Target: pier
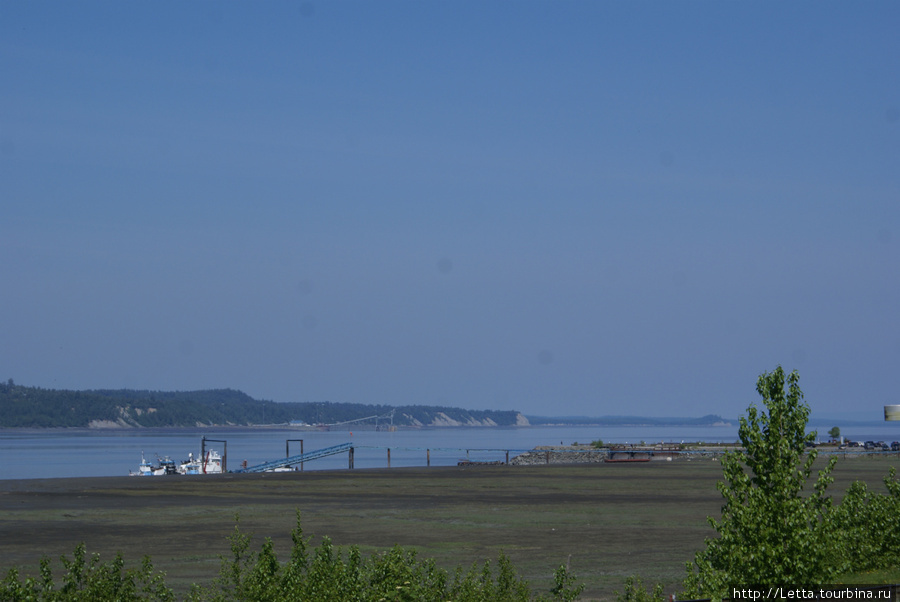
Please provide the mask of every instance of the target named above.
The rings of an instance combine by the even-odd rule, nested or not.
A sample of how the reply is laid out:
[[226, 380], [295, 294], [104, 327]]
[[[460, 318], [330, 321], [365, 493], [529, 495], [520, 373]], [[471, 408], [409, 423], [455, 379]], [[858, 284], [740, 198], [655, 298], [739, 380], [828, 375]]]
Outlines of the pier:
[[255, 473], [273, 471], [280, 469], [288, 468], [298, 464], [342, 453], [347, 452], [349, 456], [349, 468], [353, 468], [354, 447], [350, 442], [313, 451], [268, 462], [249, 467], [242, 467], [234, 471], [236, 473]]

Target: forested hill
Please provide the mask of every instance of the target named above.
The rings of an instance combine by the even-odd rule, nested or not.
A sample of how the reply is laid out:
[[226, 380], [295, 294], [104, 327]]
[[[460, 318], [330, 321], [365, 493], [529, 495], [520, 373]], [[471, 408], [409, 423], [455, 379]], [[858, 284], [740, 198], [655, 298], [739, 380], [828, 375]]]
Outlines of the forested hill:
[[99, 427], [170, 427], [271, 425], [298, 422], [313, 424], [334, 424], [357, 420], [357, 424], [375, 424], [377, 415], [379, 424], [391, 423], [398, 426], [509, 426], [528, 423], [517, 411], [481, 411], [456, 408], [424, 406], [397, 406], [323, 402], [285, 403], [254, 399], [240, 391], [229, 389], [174, 392], [124, 390], [55, 390], [17, 385], [11, 380], [0, 384], [0, 428]]

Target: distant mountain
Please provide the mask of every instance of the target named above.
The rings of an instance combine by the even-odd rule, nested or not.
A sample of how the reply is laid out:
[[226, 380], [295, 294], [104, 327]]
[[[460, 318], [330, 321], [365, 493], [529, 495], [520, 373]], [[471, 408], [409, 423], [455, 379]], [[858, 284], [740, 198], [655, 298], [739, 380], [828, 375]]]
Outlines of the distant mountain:
[[567, 425], [630, 426], [727, 426], [733, 423], [717, 415], [707, 415], [700, 418], [672, 417], [655, 418], [632, 416], [611, 416], [593, 417], [577, 416], [547, 417], [527, 415], [526, 417], [531, 425]]
[[241, 391], [226, 389], [192, 391], [100, 390], [77, 391], [44, 389], [17, 385], [12, 380], [0, 384], [0, 428], [107, 427], [180, 427], [269, 425], [293, 423], [315, 425], [392, 424], [396, 426], [512, 426], [529, 424], [517, 411], [467, 410], [451, 407], [370, 405], [366, 404], [322, 402], [284, 403], [254, 399]]

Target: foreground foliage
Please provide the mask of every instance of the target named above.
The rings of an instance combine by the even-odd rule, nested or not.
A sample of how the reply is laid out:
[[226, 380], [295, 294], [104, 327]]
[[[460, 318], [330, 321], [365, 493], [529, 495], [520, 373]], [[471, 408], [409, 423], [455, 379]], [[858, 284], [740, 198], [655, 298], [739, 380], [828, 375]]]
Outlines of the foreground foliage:
[[61, 562], [65, 571], [60, 584], [54, 581], [49, 558], [42, 558], [38, 578], [29, 577], [21, 582], [17, 569], [11, 569], [0, 584], [0, 601], [90, 602], [112, 600], [128, 602], [141, 600], [167, 602], [175, 599], [173, 592], [165, 586], [163, 574], [155, 572], [149, 558], [144, 558], [140, 569], [125, 569], [123, 556], [117, 555], [111, 562], [101, 563], [99, 555], [93, 554], [88, 561], [84, 543], [75, 548], [72, 559], [63, 556]]
[[843, 574], [900, 565], [900, 485], [893, 469], [886, 479], [887, 495], [870, 493], [864, 483], [853, 483], [840, 505], [834, 506], [825, 489], [833, 482], [831, 474], [837, 459], [833, 457], [818, 474], [811, 491], [805, 492], [817, 454], [812, 446], [816, 433], [805, 433], [810, 410], [799, 387], [797, 371], [786, 376], [779, 366], [775, 371], [759, 376], [757, 388], [767, 412], [752, 406], [740, 421], [739, 434], [744, 450], [727, 453], [722, 461], [724, 480], [717, 483], [724, 500], [721, 520], [709, 519], [719, 538], [707, 540], [705, 549], [697, 553], [693, 563], [688, 563], [682, 598], [727, 598], [731, 588], [742, 585], [828, 584]]
[[872, 493], [864, 483], [856, 482], [851, 485], [839, 506], [833, 510], [830, 523], [837, 536], [835, 543], [834, 556], [840, 572], [859, 573], [900, 566], [900, 482], [896, 478], [896, 469], [892, 468], [884, 480], [887, 494]]
[[[396, 546], [387, 552], [363, 558], [357, 547], [350, 547], [346, 555], [327, 538], [311, 551], [303, 536], [298, 513], [290, 557], [284, 564], [277, 559], [271, 539], [266, 539], [258, 552], [251, 551], [251, 537], [236, 526], [230, 537], [231, 556], [223, 557], [219, 576], [209, 586], [194, 586], [186, 599], [192, 602], [395, 601], [521, 602], [535, 600], [573, 601], [583, 590], [565, 566], [559, 566], [554, 575], [555, 587], [545, 596], [533, 597], [526, 581], [520, 577], [507, 557], [501, 553], [494, 569], [489, 561], [465, 570], [459, 566], [452, 575], [435, 565], [434, 560], [420, 560], [414, 550]], [[45, 601], [49, 602], [112, 601], [132, 602], [137, 600], [167, 602], [175, 599], [174, 593], [164, 584], [164, 575], [155, 573], [149, 559], [145, 558], [139, 570], [125, 570], [121, 555], [104, 565], [96, 554], [87, 562], [84, 545], [75, 549], [74, 559], [62, 558], [64, 573], [60, 585], [54, 582], [48, 558], [42, 560], [39, 578], [21, 580], [17, 570], [11, 569], [0, 585], [0, 601]]]
[[626, 579], [623, 592], [615, 592], [617, 602], [661, 602], [664, 600], [663, 585], [658, 583], [647, 590], [643, 584], [640, 578], [635, 576], [631, 576]]
[[729, 452], [722, 459], [724, 478], [717, 486], [725, 500], [721, 520], [709, 519], [719, 538], [707, 540], [707, 547], [697, 554], [685, 582], [685, 597], [722, 596], [731, 586], [750, 583], [762, 585], [822, 583], [835, 575], [838, 569], [830, 562], [833, 534], [826, 520], [831, 501], [824, 492], [833, 480], [830, 475], [836, 460], [832, 459], [819, 474], [810, 495], [802, 495], [817, 455], [815, 448], [806, 449], [815, 439], [815, 433], [805, 434], [810, 408], [803, 401], [797, 371], [786, 377], [782, 368], [778, 367], [774, 372], [759, 376], [757, 387], [768, 413], [751, 406], [746, 417], [741, 417], [739, 431], [743, 452]]

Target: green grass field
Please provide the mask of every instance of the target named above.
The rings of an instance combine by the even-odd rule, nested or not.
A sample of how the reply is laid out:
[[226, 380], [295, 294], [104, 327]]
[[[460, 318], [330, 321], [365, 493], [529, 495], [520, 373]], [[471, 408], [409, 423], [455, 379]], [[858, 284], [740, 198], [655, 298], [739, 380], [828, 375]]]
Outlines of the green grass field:
[[[34, 574], [40, 556], [70, 555], [80, 541], [107, 560], [120, 551], [131, 566], [149, 554], [157, 568], [166, 571], [168, 584], [183, 593], [191, 583], [208, 583], [218, 573], [219, 555], [228, 555], [227, 536], [233, 531], [235, 514], [240, 514], [241, 529], [254, 534], [255, 550], [265, 537], [272, 537], [280, 557], [287, 558], [296, 508], [301, 511], [304, 530], [314, 543], [327, 534], [337, 546], [358, 545], [365, 554], [398, 545], [417, 548], [421, 557], [432, 557], [447, 569], [495, 559], [502, 549], [537, 592], [550, 589], [553, 569], [565, 562], [586, 586], [585, 598], [610, 599], [629, 575], [640, 575], [645, 583], [663, 582], [668, 594], [677, 591], [687, 562], [713, 532], [705, 517], [718, 514], [722, 501], [715, 484], [722, 477], [719, 462], [707, 459], [690, 461], [521, 467], [413, 468], [195, 477], [65, 479], [0, 482], [0, 568], [21, 567], [26, 574]], [[896, 457], [841, 459], [831, 493], [837, 499], [852, 480], [864, 480], [878, 492], [889, 467], [900, 463]], [[890, 574], [872, 579], [897, 579]]]

